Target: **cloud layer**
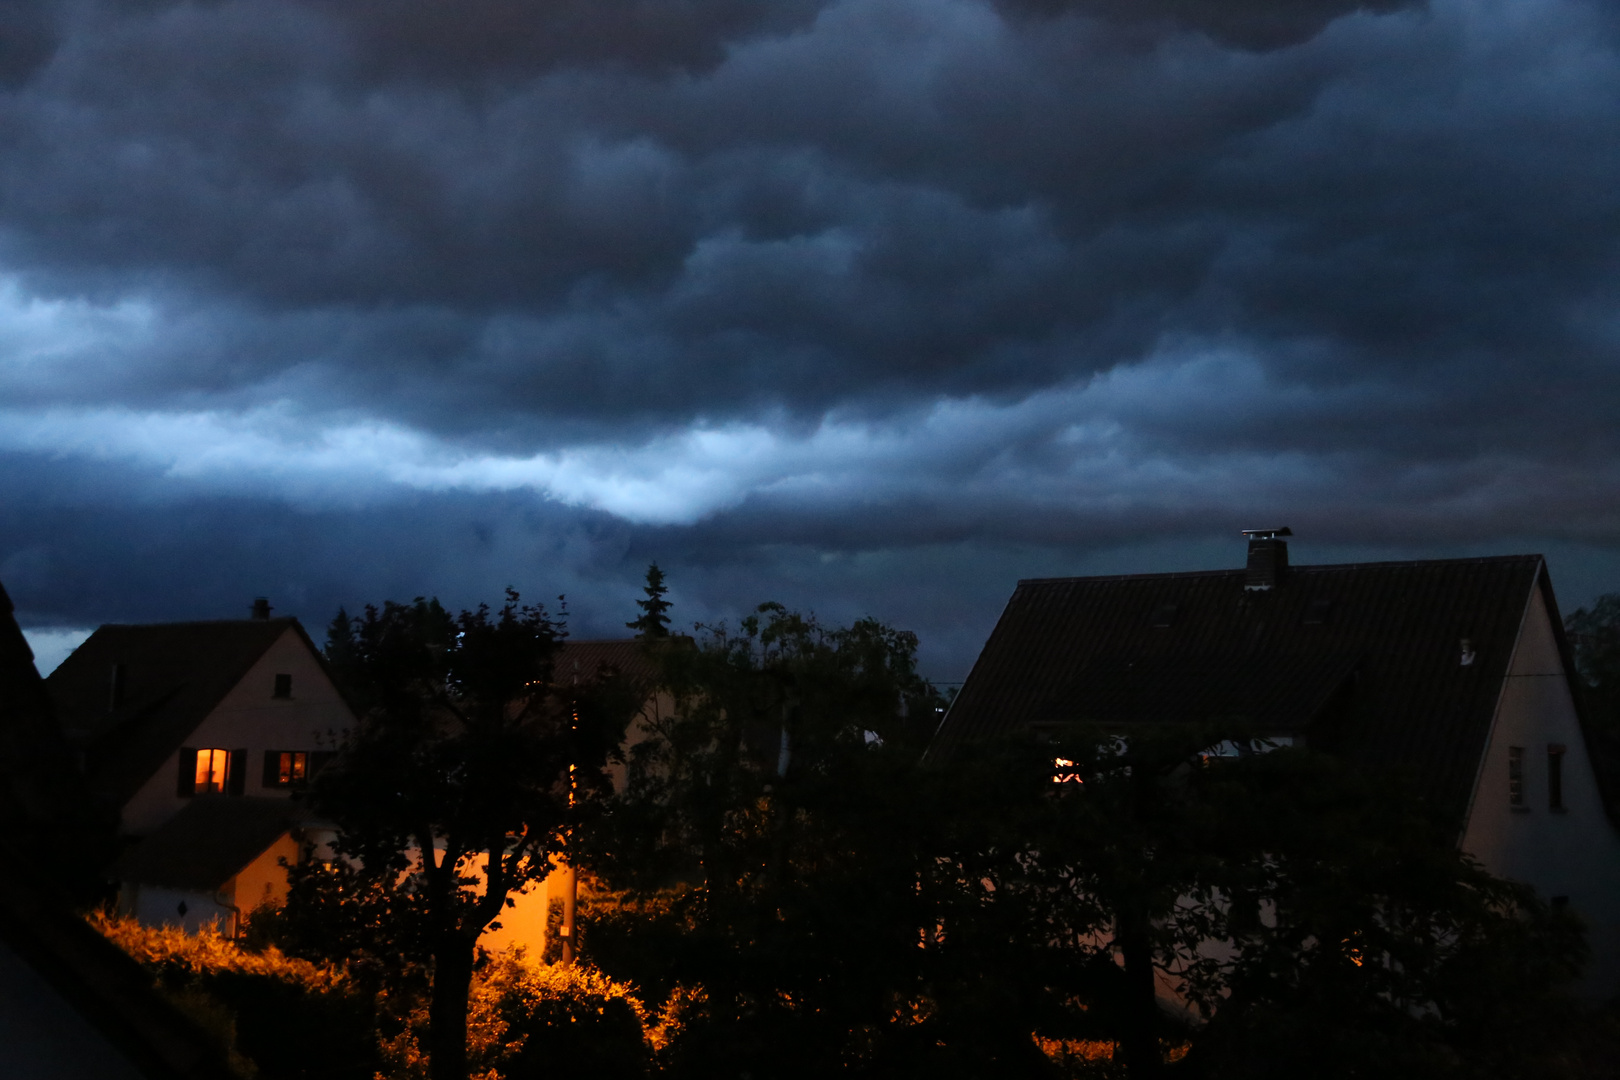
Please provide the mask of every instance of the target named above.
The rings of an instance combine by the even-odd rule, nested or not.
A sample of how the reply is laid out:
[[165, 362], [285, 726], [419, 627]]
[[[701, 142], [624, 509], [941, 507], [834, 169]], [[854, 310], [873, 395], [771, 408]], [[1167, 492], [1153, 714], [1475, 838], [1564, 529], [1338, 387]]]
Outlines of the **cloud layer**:
[[562, 3], [292, 0], [15, 4], [0, 20], [0, 576], [38, 625], [203, 614], [272, 587], [316, 622], [338, 603], [430, 591], [468, 602], [512, 580], [574, 595], [583, 628], [611, 631], [647, 558], [674, 565], [692, 617], [719, 618], [767, 595], [794, 596], [840, 615], [870, 610], [941, 638], [941, 670], [962, 668], [1014, 578], [1134, 552], [1142, 570], [1213, 558], [1207, 539], [1274, 516], [1337, 550], [1425, 554], [1564, 544], [1584, 590], [1620, 575], [1620, 13], [1598, 0], [1125, 2], [1114, 0], [599, 0]]

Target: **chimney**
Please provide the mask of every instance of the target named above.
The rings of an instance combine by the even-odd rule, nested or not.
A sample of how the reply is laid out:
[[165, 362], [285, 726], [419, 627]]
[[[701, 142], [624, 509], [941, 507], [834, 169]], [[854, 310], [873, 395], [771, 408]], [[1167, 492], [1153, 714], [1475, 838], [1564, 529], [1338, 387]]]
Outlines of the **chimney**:
[[272, 609], [267, 597], [255, 597], [251, 607], [251, 616], [252, 620], [264, 621], [269, 620]]
[[1271, 590], [1280, 583], [1288, 568], [1287, 543], [1285, 538], [1293, 535], [1289, 527], [1274, 528], [1243, 530], [1242, 534], [1248, 538], [1248, 547], [1245, 589], [1251, 591]]

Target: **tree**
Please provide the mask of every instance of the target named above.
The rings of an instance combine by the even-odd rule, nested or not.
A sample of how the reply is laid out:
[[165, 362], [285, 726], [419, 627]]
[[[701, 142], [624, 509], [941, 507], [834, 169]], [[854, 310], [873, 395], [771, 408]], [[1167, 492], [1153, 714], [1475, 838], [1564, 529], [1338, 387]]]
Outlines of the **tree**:
[[1580, 607], [1566, 619], [1565, 626], [1573, 647], [1577, 672], [1586, 684], [1601, 696], [1605, 703], [1611, 707], [1620, 706], [1620, 592], [1599, 596], [1590, 608]]
[[607, 885], [629, 890], [636, 903], [585, 923], [585, 956], [643, 984], [702, 986], [701, 1006], [691, 1011], [671, 1068], [691, 1075], [824, 1076], [870, 1058], [896, 1011], [916, 997], [917, 934], [925, 920], [917, 890], [917, 817], [927, 810], [906, 782], [937, 721], [938, 695], [915, 671], [916, 637], [868, 619], [833, 630], [775, 604], [764, 604], [734, 632], [721, 626], [649, 651], [673, 710], [644, 720], [649, 737], [631, 752], [626, 789], [599, 823], [583, 858]]
[[[1022, 974], [1022, 1010], [1039, 1033], [1055, 1041], [1086, 1039], [1117, 1044], [1132, 1080], [1166, 1072], [1165, 1050], [1175, 1043], [1188, 1052], [1176, 1072], [1212, 1077], [1516, 1075], [1551, 1044], [1570, 1009], [1560, 990], [1578, 971], [1585, 949], [1575, 920], [1552, 911], [1527, 888], [1493, 878], [1455, 846], [1455, 830], [1394, 779], [1366, 774], [1331, 756], [1293, 747], [1215, 758], [1211, 747], [1256, 745], [1249, 733], [1230, 727], [1175, 725], [1135, 730], [1127, 738], [1078, 724], [1060, 745], [1007, 746], [986, 772], [999, 773], [1004, 812], [939, 865], [969, 885], [945, 923], [947, 946], [966, 952], [957, 966], [997, 964], [982, 927], [995, 928]], [[1178, 1024], [1164, 1008], [1167, 989], [1183, 1003], [1185, 1020]], [[1051, 783], [1055, 756], [1075, 782]]]
[[643, 613], [636, 619], [626, 624], [626, 627], [637, 631], [637, 637], [645, 640], [669, 637], [669, 619], [667, 613], [673, 605], [665, 599], [667, 591], [664, 574], [655, 562], [648, 566], [644, 590], [647, 599], [635, 601]]
[[358, 722], [335, 761], [313, 782], [313, 805], [340, 826], [337, 848], [354, 866], [358, 887], [386, 899], [393, 937], [432, 962], [428, 1047], [433, 1080], [464, 1080], [466, 1073], [466, 1015], [477, 941], [515, 894], [546, 876], [583, 804], [607, 788], [601, 767], [622, 739], [628, 715], [599, 681], [560, 692], [552, 681], [553, 660], [565, 631], [563, 623], [508, 589], [504, 605], [493, 615], [487, 606], [453, 616], [434, 599], [370, 607], [357, 619], [340, 612], [331, 627], [326, 656], [357, 708]]
[[1620, 594], [1610, 593], [1599, 597], [1590, 608], [1579, 608], [1565, 620], [1565, 628], [1573, 649], [1576, 672], [1581, 685], [1587, 747], [1592, 758], [1603, 795], [1612, 815], [1620, 810], [1620, 709]]

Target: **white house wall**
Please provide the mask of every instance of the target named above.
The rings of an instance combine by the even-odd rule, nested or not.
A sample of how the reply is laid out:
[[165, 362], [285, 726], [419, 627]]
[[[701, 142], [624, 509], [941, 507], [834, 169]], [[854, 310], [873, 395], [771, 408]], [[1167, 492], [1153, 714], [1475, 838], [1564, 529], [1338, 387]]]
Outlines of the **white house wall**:
[[[289, 789], [263, 786], [264, 753], [271, 750], [334, 750], [334, 733], [344, 731], [352, 721], [350, 711], [301, 635], [289, 627], [184, 742], [185, 746], [199, 748], [248, 749], [244, 795], [285, 798]], [[123, 808], [123, 830], [134, 835], [145, 835], [164, 823], [191, 800], [176, 794], [179, 759], [178, 747]], [[274, 698], [275, 675], [279, 673], [292, 675], [292, 697]]]
[[[1592, 958], [1584, 991], [1592, 997], [1605, 998], [1620, 990], [1620, 839], [1605, 812], [1541, 588], [1532, 592], [1502, 695], [1462, 842], [1462, 849], [1476, 857], [1493, 875], [1532, 884], [1544, 898], [1567, 897], [1569, 905], [1588, 922]], [[1548, 746], [1564, 746], [1562, 770], [1563, 812], [1549, 808]], [[1523, 747], [1524, 804], [1517, 807], [1511, 804], [1509, 789], [1509, 747]]]
[[142, 925], [154, 927], [176, 926], [189, 933], [197, 933], [207, 924], [214, 923], [223, 934], [231, 935], [235, 928], [235, 915], [228, 895], [221, 896], [212, 893], [147, 885], [126, 884], [120, 892], [119, 907], [121, 913], [133, 915]]

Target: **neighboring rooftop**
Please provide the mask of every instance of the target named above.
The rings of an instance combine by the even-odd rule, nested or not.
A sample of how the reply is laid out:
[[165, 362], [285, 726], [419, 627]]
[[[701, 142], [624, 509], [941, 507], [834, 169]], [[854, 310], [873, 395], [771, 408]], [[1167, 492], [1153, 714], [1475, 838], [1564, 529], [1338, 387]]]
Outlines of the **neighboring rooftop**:
[[576, 675], [581, 679], [592, 678], [602, 669], [640, 679], [651, 679], [656, 672], [643, 640], [635, 638], [619, 639], [565, 640], [555, 659], [554, 680], [559, 687], [565, 685]]
[[118, 880], [200, 892], [215, 891], [274, 844], [285, 832], [314, 822], [306, 807], [291, 799], [215, 796], [198, 797], [118, 860], [110, 874]]
[[22, 820], [36, 826], [61, 816], [65, 804], [79, 796], [71, 750], [62, 737], [45, 684], [37, 672], [32, 651], [14, 617], [12, 601], [0, 585], [0, 815], [20, 815]]
[[1568, 651], [1543, 559], [1538, 555], [1449, 560], [1289, 567], [1277, 532], [1267, 530], [1262, 565], [1223, 571], [1021, 581], [935, 738], [931, 755], [948, 755], [967, 743], [1028, 728], [1082, 721], [1127, 728], [1138, 723], [1238, 720], [1262, 732], [1298, 734], [1369, 765], [1406, 767], [1420, 774], [1443, 810], [1462, 818], [1532, 588], [1541, 588], [1568, 667]]

